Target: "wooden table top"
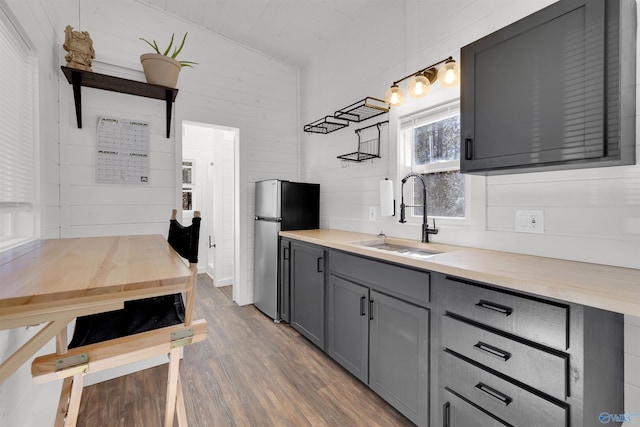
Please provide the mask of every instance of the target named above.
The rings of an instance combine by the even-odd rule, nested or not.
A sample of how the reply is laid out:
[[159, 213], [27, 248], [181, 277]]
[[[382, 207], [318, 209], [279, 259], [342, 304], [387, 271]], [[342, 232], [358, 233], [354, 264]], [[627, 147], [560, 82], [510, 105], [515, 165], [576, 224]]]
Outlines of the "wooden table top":
[[0, 257], [0, 330], [4, 319], [23, 317], [27, 319], [73, 308], [116, 302], [180, 292], [186, 289], [190, 270], [182, 259], [161, 235], [141, 235], [133, 236], [73, 238], [42, 240], [34, 242]]

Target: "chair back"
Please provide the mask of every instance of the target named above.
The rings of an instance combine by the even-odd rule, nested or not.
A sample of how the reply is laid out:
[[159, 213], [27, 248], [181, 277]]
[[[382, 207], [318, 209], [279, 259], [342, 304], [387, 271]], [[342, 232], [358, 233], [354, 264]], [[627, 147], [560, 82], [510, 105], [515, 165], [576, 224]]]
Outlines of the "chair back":
[[201, 219], [199, 211], [195, 211], [191, 226], [184, 226], [179, 223], [176, 218], [177, 210], [173, 209], [170, 221], [170, 226], [168, 236], [168, 242], [178, 254], [193, 264], [198, 264], [198, 249]]

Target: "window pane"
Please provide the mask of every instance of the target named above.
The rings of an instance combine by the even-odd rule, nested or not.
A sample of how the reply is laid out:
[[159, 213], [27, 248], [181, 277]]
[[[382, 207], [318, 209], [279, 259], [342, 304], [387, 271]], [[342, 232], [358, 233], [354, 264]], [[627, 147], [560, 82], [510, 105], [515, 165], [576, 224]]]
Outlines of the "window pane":
[[432, 123], [414, 128], [414, 154], [413, 158], [414, 166], [442, 161], [455, 160], [459, 159], [460, 151], [460, 122], [459, 115], [455, 115]]
[[182, 183], [185, 184], [192, 184], [192, 169], [190, 168], [183, 167], [182, 172]]
[[190, 211], [193, 210], [192, 199], [192, 191], [189, 189], [183, 189], [182, 198], [182, 210], [186, 211]]
[[[449, 172], [444, 172], [425, 174], [422, 175], [425, 181], [427, 188], [427, 213], [429, 216], [450, 217], [465, 217], [465, 183], [464, 176], [458, 171], [451, 171]], [[423, 204], [422, 197], [422, 185], [414, 178], [414, 204], [420, 206]], [[422, 217], [422, 208], [413, 208], [413, 215]]]

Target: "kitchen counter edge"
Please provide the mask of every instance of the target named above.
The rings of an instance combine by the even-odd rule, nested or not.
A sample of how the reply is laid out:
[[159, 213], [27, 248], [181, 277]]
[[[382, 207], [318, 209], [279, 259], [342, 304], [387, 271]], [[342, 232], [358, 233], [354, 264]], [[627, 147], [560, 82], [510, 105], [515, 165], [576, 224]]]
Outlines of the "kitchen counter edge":
[[386, 241], [438, 252], [438, 254], [426, 259], [422, 259], [386, 252], [360, 245], [358, 242], [379, 239], [377, 235], [330, 229], [316, 229], [312, 230], [281, 231], [280, 236], [346, 252], [431, 271], [545, 297], [640, 317], [640, 269], [635, 269], [490, 250], [434, 243], [422, 243], [412, 240], [388, 237]]

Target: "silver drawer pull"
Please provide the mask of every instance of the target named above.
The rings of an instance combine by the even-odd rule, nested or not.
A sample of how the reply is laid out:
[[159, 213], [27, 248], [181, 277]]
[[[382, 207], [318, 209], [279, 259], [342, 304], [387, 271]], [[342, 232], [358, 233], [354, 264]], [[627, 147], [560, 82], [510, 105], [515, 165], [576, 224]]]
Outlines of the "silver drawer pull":
[[506, 316], [508, 316], [512, 314], [513, 310], [512, 308], [493, 303], [484, 300], [480, 300], [475, 306], [503, 314]]
[[508, 352], [503, 351], [497, 348], [481, 342], [480, 341], [473, 346], [475, 350], [481, 351], [494, 357], [506, 362], [512, 355]]
[[494, 389], [480, 382], [475, 386], [476, 389], [497, 400], [504, 405], [507, 406], [511, 403], [513, 399]]

